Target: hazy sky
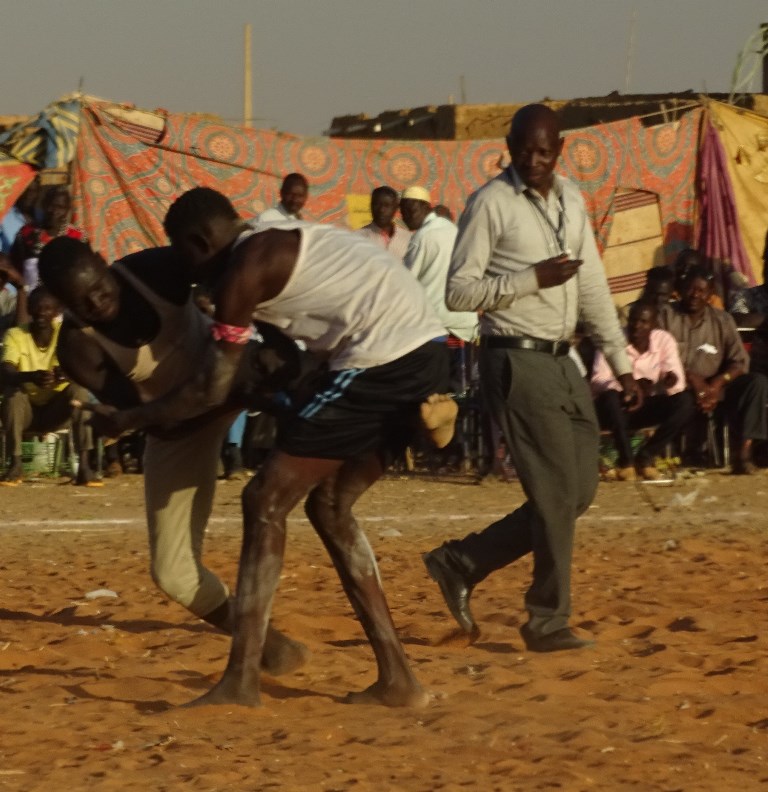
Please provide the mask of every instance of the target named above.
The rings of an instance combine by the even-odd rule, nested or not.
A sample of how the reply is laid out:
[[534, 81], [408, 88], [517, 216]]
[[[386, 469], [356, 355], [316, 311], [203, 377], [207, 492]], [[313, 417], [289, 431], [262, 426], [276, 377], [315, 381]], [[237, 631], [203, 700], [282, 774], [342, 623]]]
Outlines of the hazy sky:
[[[76, 90], [82, 77], [85, 92], [147, 108], [216, 113], [234, 122], [242, 116], [243, 26], [248, 21], [253, 25], [253, 102], [256, 125], [301, 134], [321, 134], [335, 115], [446, 103], [451, 95], [460, 100], [460, 75], [464, 76], [467, 102], [526, 102], [546, 97], [562, 99], [625, 91], [629, 44], [633, 40], [629, 92], [728, 91], [737, 55], [761, 22], [768, 22], [767, 0], [388, 0], [16, 0], [0, 0], [0, 114], [34, 113], [62, 94]], [[751, 89], [760, 90], [759, 75]]]

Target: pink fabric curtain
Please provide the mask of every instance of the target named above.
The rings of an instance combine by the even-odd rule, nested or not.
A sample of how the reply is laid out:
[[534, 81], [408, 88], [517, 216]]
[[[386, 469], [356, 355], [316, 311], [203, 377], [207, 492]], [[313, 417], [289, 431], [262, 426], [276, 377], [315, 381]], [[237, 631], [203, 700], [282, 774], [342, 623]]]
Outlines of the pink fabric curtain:
[[739, 223], [734, 194], [727, 168], [726, 153], [711, 119], [706, 118], [699, 158], [699, 175], [700, 207], [697, 249], [709, 258], [726, 294], [728, 289], [730, 268], [746, 277], [750, 285], [755, 285], [752, 269], [739, 228]]

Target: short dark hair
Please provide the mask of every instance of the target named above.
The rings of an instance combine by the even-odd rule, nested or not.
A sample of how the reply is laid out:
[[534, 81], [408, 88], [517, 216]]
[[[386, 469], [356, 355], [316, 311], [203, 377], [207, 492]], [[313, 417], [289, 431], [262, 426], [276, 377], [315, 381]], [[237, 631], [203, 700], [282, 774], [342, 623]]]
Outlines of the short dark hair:
[[656, 266], [649, 269], [646, 274], [646, 284], [651, 283], [657, 283], [665, 281], [674, 281], [674, 274], [670, 267], [666, 266]]
[[58, 300], [54, 294], [49, 289], [44, 286], [38, 286], [29, 293], [27, 300], [29, 314], [33, 312], [42, 299], [47, 298], [52, 298], [58, 305]]
[[285, 176], [281, 186], [281, 190], [288, 189], [295, 184], [301, 184], [304, 188], [308, 190], [309, 186], [307, 179], [302, 173], [294, 172]]
[[712, 271], [704, 264], [698, 264], [690, 267], [686, 272], [682, 281], [683, 288], [687, 286], [693, 279], [701, 279], [711, 284], [714, 278]]
[[705, 259], [704, 255], [698, 250], [691, 247], [680, 250], [675, 259], [675, 264], [687, 258], [696, 259], [702, 263]]
[[393, 188], [387, 185], [382, 185], [373, 189], [371, 193], [371, 201], [378, 196], [386, 196], [391, 198], [396, 201], [397, 201], [399, 197], [397, 191]]
[[552, 130], [559, 137], [561, 129], [561, 120], [559, 114], [554, 110], [548, 106], [540, 103], [532, 103], [519, 108], [511, 120], [509, 132], [507, 136], [508, 140], [514, 140], [518, 138], [526, 132], [532, 123], [543, 121], [551, 125]]
[[92, 258], [94, 253], [90, 246], [85, 241], [63, 236], [54, 239], [43, 247], [38, 260], [38, 274], [44, 286], [53, 294], [59, 293], [61, 287], [73, 270], [81, 263]]
[[658, 316], [658, 305], [656, 301], [647, 297], [640, 297], [639, 299], [631, 304], [629, 310], [629, 317], [641, 310], [652, 310], [654, 317]]
[[164, 230], [170, 239], [180, 236], [191, 229], [198, 228], [207, 229], [210, 219], [218, 217], [231, 220], [239, 220], [239, 215], [228, 198], [221, 193], [213, 189], [205, 187], [197, 187], [188, 191], [175, 200], [168, 210], [163, 222]]

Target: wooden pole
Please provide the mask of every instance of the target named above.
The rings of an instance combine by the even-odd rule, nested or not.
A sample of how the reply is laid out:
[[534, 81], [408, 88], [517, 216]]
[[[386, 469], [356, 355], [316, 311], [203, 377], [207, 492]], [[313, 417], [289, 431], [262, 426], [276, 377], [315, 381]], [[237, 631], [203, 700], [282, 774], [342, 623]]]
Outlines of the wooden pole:
[[768, 93], [768, 23], [761, 24], [762, 38], [761, 44], [762, 70], [762, 93]]
[[250, 23], [246, 23], [244, 27], [244, 75], [243, 88], [244, 92], [243, 99], [243, 121], [244, 127], [250, 128], [252, 125], [253, 114], [252, 103], [252, 78], [251, 55], [251, 43], [252, 35]]
[[629, 95], [631, 85], [633, 61], [634, 55], [635, 40], [637, 16], [637, 8], [635, 5], [632, 10], [628, 39], [625, 70], [625, 78], [624, 93]]

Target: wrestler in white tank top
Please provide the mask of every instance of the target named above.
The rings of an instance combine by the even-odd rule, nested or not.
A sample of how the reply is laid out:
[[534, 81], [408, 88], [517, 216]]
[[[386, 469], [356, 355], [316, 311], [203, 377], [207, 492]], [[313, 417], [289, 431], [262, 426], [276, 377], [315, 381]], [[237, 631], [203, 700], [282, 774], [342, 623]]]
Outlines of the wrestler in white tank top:
[[351, 232], [331, 226], [294, 221], [275, 223], [253, 223], [253, 229], [242, 233], [235, 244], [240, 244], [251, 235], [271, 228], [300, 231], [301, 238], [299, 252], [294, 269], [282, 292], [274, 298], [258, 305], [252, 314], [254, 319], [270, 323], [294, 340], [304, 342], [309, 350], [329, 355], [329, 367], [333, 370], [374, 367], [393, 361], [431, 340], [445, 335], [445, 330], [425, 297], [424, 291], [400, 260], [381, 247]]
[[156, 312], [159, 318], [159, 331], [156, 337], [147, 344], [137, 347], [123, 346], [106, 337], [92, 327], [81, 327], [81, 331], [98, 343], [115, 363], [119, 369], [135, 386], [142, 402], [148, 402], [163, 396], [173, 389], [190, 380], [199, 367], [206, 345], [213, 342], [210, 329], [212, 320], [201, 312], [190, 298], [182, 305], [177, 305], [163, 299], [117, 261], [112, 266], [149, 304]]

